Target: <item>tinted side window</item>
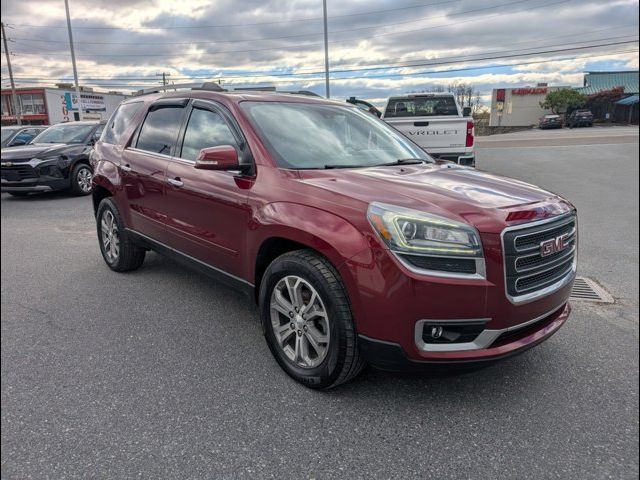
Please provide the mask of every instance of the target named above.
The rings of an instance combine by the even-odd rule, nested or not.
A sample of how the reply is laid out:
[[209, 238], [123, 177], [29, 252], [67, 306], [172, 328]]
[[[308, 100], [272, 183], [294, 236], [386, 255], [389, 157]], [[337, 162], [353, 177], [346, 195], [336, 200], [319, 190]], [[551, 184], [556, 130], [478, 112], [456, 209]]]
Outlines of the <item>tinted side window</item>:
[[181, 159], [195, 160], [200, 150], [204, 148], [225, 145], [232, 145], [238, 149], [236, 139], [224, 119], [217, 113], [208, 110], [198, 109], [193, 109], [188, 122], [182, 147]]
[[108, 123], [105, 129], [101, 140], [106, 143], [113, 144], [117, 144], [129, 123], [142, 104], [142, 102], [135, 102], [120, 105], [114, 113]]
[[171, 154], [172, 147], [177, 137], [180, 127], [181, 119], [184, 108], [179, 106], [166, 106], [149, 111], [140, 130], [137, 142], [136, 148], [146, 151], [168, 155]]

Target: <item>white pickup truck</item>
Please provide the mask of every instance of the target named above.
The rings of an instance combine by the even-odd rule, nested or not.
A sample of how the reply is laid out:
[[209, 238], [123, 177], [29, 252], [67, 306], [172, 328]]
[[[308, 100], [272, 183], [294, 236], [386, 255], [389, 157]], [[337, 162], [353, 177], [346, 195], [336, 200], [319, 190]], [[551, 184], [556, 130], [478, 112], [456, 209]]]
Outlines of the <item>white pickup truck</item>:
[[470, 108], [461, 109], [452, 93], [434, 93], [432, 94], [414, 94], [403, 96], [392, 97], [388, 99], [381, 118], [415, 142], [433, 157], [452, 161], [462, 165], [475, 166], [474, 139], [474, 123], [470, 113]]

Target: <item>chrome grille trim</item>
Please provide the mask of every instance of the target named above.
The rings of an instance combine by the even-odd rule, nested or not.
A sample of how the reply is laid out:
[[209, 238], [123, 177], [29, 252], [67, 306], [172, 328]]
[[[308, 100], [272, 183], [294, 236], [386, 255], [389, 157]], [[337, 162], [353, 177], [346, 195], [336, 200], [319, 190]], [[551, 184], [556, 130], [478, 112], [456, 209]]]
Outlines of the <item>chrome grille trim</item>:
[[[577, 218], [574, 212], [560, 216], [505, 228], [501, 234], [505, 288], [505, 294], [512, 304], [528, 303], [542, 297], [549, 295], [571, 283], [575, 277], [578, 239], [577, 226]], [[539, 244], [563, 234], [568, 234], [567, 244], [568, 251], [556, 252], [548, 257], [541, 257]], [[528, 237], [537, 244], [518, 249], [518, 241], [522, 244]], [[529, 259], [530, 265], [519, 265], [523, 259]]]

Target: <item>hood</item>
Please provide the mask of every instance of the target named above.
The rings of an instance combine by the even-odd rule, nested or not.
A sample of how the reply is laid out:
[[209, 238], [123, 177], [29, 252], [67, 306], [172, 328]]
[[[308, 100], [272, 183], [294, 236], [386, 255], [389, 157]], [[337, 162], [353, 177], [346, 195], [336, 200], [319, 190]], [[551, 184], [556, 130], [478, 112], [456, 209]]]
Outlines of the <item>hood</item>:
[[12, 160], [10, 161], [28, 161], [35, 157], [44, 158], [66, 153], [71, 152], [75, 152], [84, 148], [84, 145], [50, 144], [40, 143], [42, 144], [32, 144], [21, 146], [11, 147], [2, 149], [1, 154], [2, 161]]
[[509, 217], [512, 212], [531, 213], [520, 217], [529, 221], [565, 213], [573, 208], [570, 204], [555, 194], [523, 182], [490, 174], [471, 168], [446, 163], [438, 164], [330, 170], [326, 171], [312, 170], [301, 171], [302, 182], [368, 203], [375, 201], [426, 211], [474, 225], [481, 232], [499, 232], [513, 216]]

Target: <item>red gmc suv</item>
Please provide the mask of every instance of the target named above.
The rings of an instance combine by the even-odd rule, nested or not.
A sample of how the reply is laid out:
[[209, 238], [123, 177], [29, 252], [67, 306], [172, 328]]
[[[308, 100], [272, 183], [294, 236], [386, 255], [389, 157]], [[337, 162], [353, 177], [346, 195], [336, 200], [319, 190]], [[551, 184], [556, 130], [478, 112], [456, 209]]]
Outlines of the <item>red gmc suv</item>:
[[251, 295], [258, 302], [265, 338], [275, 359], [291, 377], [313, 388], [330, 388], [355, 377], [365, 363], [387, 370], [417, 369], [445, 364], [481, 364], [519, 353], [549, 338], [565, 323], [570, 311], [568, 300], [576, 272], [577, 224], [575, 207], [561, 197], [531, 185], [430, 158], [424, 151], [384, 122], [354, 106], [299, 94], [213, 91], [204, 89], [142, 95], [123, 102], [110, 120], [91, 158], [95, 169], [93, 198], [100, 249], [109, 268], [122, 273], [140, 267], [149, 248], [184, 262]]

